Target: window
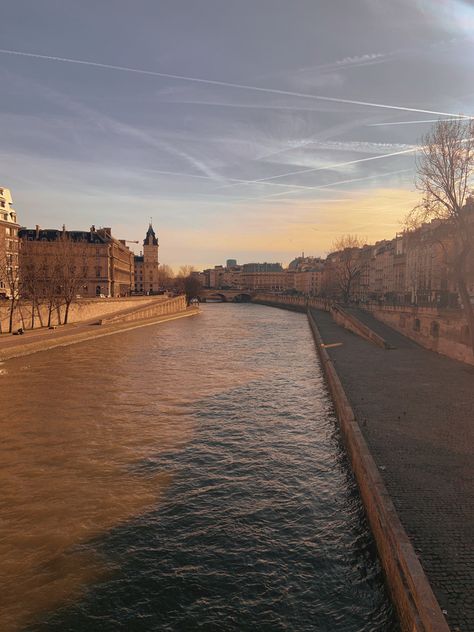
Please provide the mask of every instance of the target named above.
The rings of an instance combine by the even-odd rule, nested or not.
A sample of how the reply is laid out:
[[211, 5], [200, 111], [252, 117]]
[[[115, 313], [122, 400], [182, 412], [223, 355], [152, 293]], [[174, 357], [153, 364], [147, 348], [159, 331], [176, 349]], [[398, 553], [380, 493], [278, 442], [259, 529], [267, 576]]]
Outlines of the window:
[[414, 331], [419, 332], [421, 327], [420, 326], [420, 321], [417, 317], [414, 321], [414, 323], [413, 327]]
[[432, 321], [430, 328], [430, 332], [431, 336], [435, 337], [435, 338], [439, 337], [439, 333], [440, 327], [438, 322], [434, 321]]

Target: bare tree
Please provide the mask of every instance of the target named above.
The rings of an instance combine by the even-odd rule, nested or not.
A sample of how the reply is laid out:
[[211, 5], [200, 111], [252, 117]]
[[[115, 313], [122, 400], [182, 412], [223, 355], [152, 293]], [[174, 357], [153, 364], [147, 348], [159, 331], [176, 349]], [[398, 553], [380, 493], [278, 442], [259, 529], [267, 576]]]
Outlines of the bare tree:
[[332, 251], [329, 257], [330, 265], [332, 268], [332, 274], [337, 293], [342, 297], [343, 301], [347, 303], [351, 300], [356, 282], [360, 275], [364, 262], [361, 251], [364, 241], [356, 235], [347, 234], [342, 236], [335, 241], [332, 246]]
[[429, 133], [422, 138], [422, 147], [417, 157], [417, 187], [423, 194], [421, 203], [412, 210], [407, 219], [407, 223], [410, 228], [417, 227], [423, 223], [434, 220], [440, 220], [433, 230], [434, 237], [442, 244], [445, 251], [447, 264], [451, 268], [458, 290], [469, 329], [471, 346], [474, 354], [474, 312], [468, 288], [468, 270], [474, 250], [474, 204], [470, 197], [474, 172], [474, 120], [439, 120]]
[[17, 254], [6, 253], [0, 259], [0, 279], [9, 298], [9, 307], [8, 311], [9, 315], [8, 333], [12, 333], [13, 329], [14, 316], [17, 309], [20, 298], [20, 280], [17, 257]]
[[177, 290], [181, 292], [185, 292], [185, 279], [189, 277], [193, 271], [194, 273], [194, 267], [191, 265], [181, 265], [178, 272], [174, 280], [174, 285]]
[[173, 269], [169, 265], [165, 264], [159, 264], [159, 272], [160, 286], [167, 288], [171, 287], [173, 283], [174, 275]]
[[194, 266], [190, 265], [184, 265], [180, 266], [179, 271], [177, 276], [180, 277], [184, 278], [189, 276], [193, 271], [194, 273]]
[[202, 288], [202, 285], [199, 277], [191, 273], [184, 279], [184, 290], [188, 303], [192, 298], [197, 298]]
[[30, 303], [30, 326], [33, 330], [35, 326], [35, 316], [37, 313], [41, 322], [41, 316], [39, 308], [42, 294], [41, 289], [41, 271], [38, 259], [31, 251], [30, 242], [25, 241], [22, 245], [19, 258], [20, 276], [20, 292], [22, 297], [28, 299]]
[[82, 242], [76, 242], [72, 240], [64, 233], [55, 244], [55, 261], [54, 268], [57, 293], [65, 307], [63, 323], [67, 324], [71, 305], [76, 299], [87, 278], [87, 244]]

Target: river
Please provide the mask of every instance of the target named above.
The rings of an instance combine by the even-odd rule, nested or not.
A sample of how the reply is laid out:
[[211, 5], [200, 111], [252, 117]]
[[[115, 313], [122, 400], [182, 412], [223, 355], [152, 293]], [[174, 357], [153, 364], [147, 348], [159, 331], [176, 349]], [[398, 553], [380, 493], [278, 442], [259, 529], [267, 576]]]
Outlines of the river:
[[394, 632], [398, 630], [356, 488], [340, 440], [335, 419], [305, 315], [262, 306], [222, 304], [205, 306], [199, 316], [156, 325], [0, 363], [1, 458], [0, 628], [3, 632], [178, 631], [251, 631]]

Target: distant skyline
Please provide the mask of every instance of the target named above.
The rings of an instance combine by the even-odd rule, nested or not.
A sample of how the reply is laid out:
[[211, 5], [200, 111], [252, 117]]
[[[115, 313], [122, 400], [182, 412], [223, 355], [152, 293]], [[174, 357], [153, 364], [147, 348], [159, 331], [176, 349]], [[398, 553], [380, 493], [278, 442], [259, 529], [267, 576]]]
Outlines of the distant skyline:
[[240, 261], [289, 261], [300, 254], [323, 256], [341, 233], [356, 233], [370, 241], [392, 237], [400, 228], [404, 216], [420, 197], [414, 186], [414, 154], [421, 137], [439, 117], [474, 116], [474, 6], [461, 0], [365, 0], [324, 2], [315, 0], [242, 0], [236, 4], [213, 0], [134, 1], [116, 0], [112, 3], [18, 0], [2, 7], [0, 70], [4, 98], [0, 101], [0, 184], [10, 188], [21, 224], [86, 230], [91, 224], [112, 226], [115, 237], [142, 241], [151, 216], [160, 242], [160, 260], [176, 268], [187, 263], [201, 269], [234, 258]]

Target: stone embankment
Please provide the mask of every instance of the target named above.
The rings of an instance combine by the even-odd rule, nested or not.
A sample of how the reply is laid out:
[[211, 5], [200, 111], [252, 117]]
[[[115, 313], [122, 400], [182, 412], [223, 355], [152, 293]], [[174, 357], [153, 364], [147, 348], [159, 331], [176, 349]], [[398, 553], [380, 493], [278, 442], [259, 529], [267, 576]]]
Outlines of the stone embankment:
[[368, 311], [378, 319], [426, 348], [451, 358], [474, 365], [474, 354], [469, 343], [469, 330], [461, 310], [416, 307], [382, 306], [375, 304], [364, 305], [364, 311]]
[[[398, 306], [386, 306], [373, 303], [357, 307], [344, 307], [328, 299], [298, 297], [270, 294], [257, 294], [252, 298], [252, 302], [274, 306], [279, 306], [298, 311], [305, 311], [309, 307], [331, 312], [336, 322], [362, 336], [370, 339], [376, 344], [383, 347], [385, 342], [372, 335], [365, 326], [367, 312], [382, 322], [424, 347], [453, 359], [474, 365], [474, 353], [469, 344], [469, 330], [462, 311], [458, 309], [444, 309]], [[368, 329], [377, 332], [376, 326]]]
[[[78, 299], [71, 304], [69, 314], [69, 323], [79, 323], [127, 309], [138, 308], [164, 300], [166, 297], [156, 296], [136, 296], [124, 298], [93, 298], [89, 299], [83, 298]], [[21, 327], [26, 330], [31, 328], [32, 314], [32, 306], [30, 302], [22, 301], [15, 310], [13, 325], [14, 331]], [[34, 322], [34, 329], [40, 329], [48, 324], [48, 307], [45, 303], [35, 307]], [[3, 301], [0, 305], [0, 333], [7, 333], [9, 326], [9, 301]], [[53, 309], [51, 316], [51, 326], [60, 325], [64, 317], [64, 306]]]
[[383, 338], [368, 327], [358, 318], [356, 314], [350, 312], [339, 305], [329, 300], [317, 298], [295, 297], [282, 295], [268, 294], [259, 294], [252, 297], [252, 302], [265, 305], [272, 306], [281, 307], [295, 311], [304, 312], [311, 308], [318, 309], [329, 312], [336, 322], [347, 329], [383, 348], [387, 349], [391, 347]]
[[[130, 307], [130, 301], [126, 300], [116, 304], [115, 313], [105, 317], [67, 325], [50, 330], [46, 328], [27, 332], [22, 336], [1, 335], [0, 340], [0, 361], [14, 357], [26, 355], [60, 346], [65, 346], [82, 342], [88, 340], [138, 328], [198, 314], [200, 308], [186, 306], [186, 300], [184, 296], [172, 298], [165, 298], [157, 297], [152, 301], [141, 302], [138, 306]], [[123, 310], [124, 304], [128, 307]], [[117, 309], [118, 305], [123, 309]]]
[[[350, 457], [395, 603], [399, 609], [403, 630], [425, 631], [447, 630], [444, 614], [453, 632], [472, 632], [474, 625], [474, 504], [473, 492], [474, 466], [472, 455], [474, 451], [474, 375], [469, 366], [425, 349], [377, 319], [370, 313], [351, 308], [346, 311], [387, 342], [389, 351], [339, 325], [332, 317], [327, 306], [321, 304], [320, 309], [310, 307], [311, 321]], [[286, 307], [283, 297], [279, 297], [274, 306]], [[295, 309], [293, 298], [287, 307]]]

